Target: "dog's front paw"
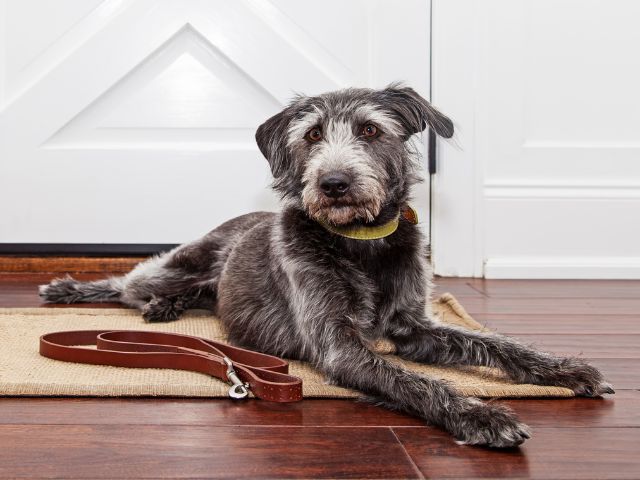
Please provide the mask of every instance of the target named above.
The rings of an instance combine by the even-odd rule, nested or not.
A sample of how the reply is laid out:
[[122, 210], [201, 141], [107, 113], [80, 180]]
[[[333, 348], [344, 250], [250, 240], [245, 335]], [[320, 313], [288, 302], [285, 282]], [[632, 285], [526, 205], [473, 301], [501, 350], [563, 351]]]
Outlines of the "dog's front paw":
[[181, 314], [184, 310], [181, 301], [175, 302], [163, 297], [155, 297], [142, 307], [142, 315], [144, 320], [149, 323], [170, 322], [178, 319]]
[[505, 448], [518, 446], [531, 436], [531, 430], [527, 425], [519, 421], [513, 412], [507, 408], [496, 404], [486, 404], [474, 399], [469, 399], [469, 403], [458, 418], [453, 432], [457, 439], [457, 443], [464, 445], [474, 445], [498, 448]]
[[609, 394], [614, 394], [615, 392], [611, 385], [604, 380], [603, 376], [599, 370], [580, 359], [576, 358], [565, 358], [560, 361], [560, 365], [558, 369], [559, 381], [555, 384], [567, 387], [572, 389], [577, 396], [596, 397], [601, 396], [606, 393]]

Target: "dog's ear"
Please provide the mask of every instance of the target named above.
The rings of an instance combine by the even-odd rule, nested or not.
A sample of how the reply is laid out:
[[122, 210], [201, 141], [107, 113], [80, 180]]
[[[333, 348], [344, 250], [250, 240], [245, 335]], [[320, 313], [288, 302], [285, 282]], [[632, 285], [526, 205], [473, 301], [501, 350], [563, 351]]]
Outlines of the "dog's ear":
[[258, 127], [255, 137], [258, 146], [261, 152], [268, 161], [274, 178], [281, 176], [287, 169], [289, 162], [289, 154], [286, 143], [289, 124], [293, 116], [293, 107], [289, 106], [279, 113], [271, 117]]
[[384, 106], [394, 114], [402, 124], [406, 132], [406, 140], [412, 135], [424, 131], [428, 125], [438, 135], [445, 138], [452, 138], [454, 131], [453, 122], [447, 117], [434, 108], [428, 101], [419, 95], [416, 91], [409, 87], [405, 87], [397, 84], [393, 84], [385, 89], [380, 91], [384, 99]]

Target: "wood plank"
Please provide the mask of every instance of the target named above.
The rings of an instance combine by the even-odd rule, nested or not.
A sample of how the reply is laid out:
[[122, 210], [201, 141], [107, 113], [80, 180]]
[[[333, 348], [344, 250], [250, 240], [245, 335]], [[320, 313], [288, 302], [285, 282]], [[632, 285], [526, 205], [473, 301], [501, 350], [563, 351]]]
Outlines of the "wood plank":
[[[632, 280], [492, 280], [465, 278], [458, 278], [436, 277], [434, 281], [436, 290], [441, 293], [448, 291], [458, 296], [481, 297], [494, 297], [528, 299], [543, 301], [552, 298], [572, 298], [593, 299], [602, 298], [615, 299], [620, 298], [635, 299], [640, 298], [640, 281]], [[44, 277], [50, 278], [55, 275], [71, 270], [52, 270], [41, 272], [24, 270], [18, 271], [4, 271], [0, 268], [0, 281], [32, 277], [37, 283]], [[75, 257], [83, 261], [106, 262], [112, 261], [119, 262], [125, 261], [137, 262], [142, 261], [146, 257], [121, 257], [117, 258], [99, 257]], [[50, 259], [64, 260], [66, 257], [17, 257], [34, 261], [46, 262]], [[93, 273], [115, 274], [120, 272], [113, 270], [97, 270]], [[0, 257], [0, 259], [8, 258], [15, 259], [16, 257]], [[127, 272], [131, 268], [123, 270]]]
[[507, 335], [528, 334], [618, 334], [622, 333], [633, 334], [640, 334], [640, 319], [634, 315], [585, 315], [567, 314], [563, 315], [553, 314], [540, 315], [534, 314], [475, 314], [474, 318], [480, 323], [491, 329]]
[[[307, 427], [330, 426], [378, 427], [383, 426], [425, 426], [424, 422], [416, 418], [352, 400], [328, 399], [308, 399], [299, 403], [287, 405], [251, 400], [238, 403], [228, 399], [124, 398], [0, 398], [0, 424], [45, 424], [68, 425], [81, 424], [90, 425], [109, 424], [144, 425], [261, 426], [303, 426]], [[566, 399], [525, 399], [495, 400], [514, 409], [523, 421], [534, 427], [618, 427], [627, 426], [640, 427], [640, 392], [633, 390], [619, 390], [616, 395], [601, 399], [572, 398]]]
[[[64, 276], [64, 273], [56, 272], [48, 273], [0, 273], [0, 307], [35, 307], [43, 305], [38, 293], [38, 286], [44, 284], [48, 283], [53, 279], [59, 277]], [[87, 281], [105, 278], [110, 275], [106, 273], [73, 273], [72, 276], [78, 280]], [[110, 308], [122, 306], [118, 304], [75, 304], [72, 306], [81, 308], [83, 307], [98, 308], [103, 307]], [[46, 305], [50, 307], [53, 305]]]
[[69, 257], [53, 256], [49, 257], [21, 256], [11, 256], [0, 256], [0, 272], [67, 272], [71, 273], [76, 272], [100, 272], [111, 273], [128, 272], [139, 263], [148, 257]]
[[37, 293], [32, 292], [20, 295], [14, 295], [8, 296], [0, 292], [0, 307], [25, 308], [37, 307], [48, 308], [66, 308], [70, 307], [75, 308], [123, 308], [123, 305], [119, 303], [78, 303], [69, 305], [65, 304], [44, 304]]
[[[37, 293], [37, 286], [43, 284], [50, 282], [53, 278], [59, 277], [65, 274], [60, 272], [38, 273], [0, 273], [0, 306], [23, 307], [37, 306], [41, 303]], [[444, 285], [439, 285], [435, 292], [435, 296], [447, 292], [458, 296], [462, 295], [474, 297], [482, 297], [482, 295], [476, 291], [467, 287], [465, 283], [453, 278], [454, 282], [448, 282]], [[94, 280], [107, 277], [109, 274], [100, 272], [88, 273], [72, 273], [73, 277], [79, 280]], [[117, 272], [111, 272], [117, 275]]]
[[494, 298], [464, 296], [457, 298], [460, 302], [471, 315], [511, 314], [515, 315], [524, 314], [546, 314], [563, 315], [567, 314], [580, 315], [633, 315], [637, 317], [640, 310], [640, 297], [634, 298], [556, 298], [552, 299], [536, 298], [502, 297]]
[[640, 359], [600, 358], [588, 359], [588, 361], [600, 370], [608, 381], [612, 383], [616, 391], [624, 389], [640, 389]]
[[[4, 272], [0, 271], [0, 283], [5, 284], [26, 286], [31, 285], [36, 285], [47, 282], [54, 278], [64, 275], [65, 272], [52, 271], [50, 272]], [[467, 279], [447, 278], [438, 278], [435, 284], [437, 294], [448, 292], [458, 296], [484, 297], [484, 295], [474, 289], [469, 287]], [[116, 275], [120, 273], [115, 271], [99, 271], [97, 272], [79, 272], [73, 273], [74, 278], [85, 280], [90, 280], [104, 278], [112, 274]]]
[[198, 425], [221, 426], [246, 425], [265, 426], [305, 426], [309, 427], [328, 426], [421, 426], [425, 424], [422, 420], [354, 400], [327, 399], [310, 399], [290, 404], [281, 404], [251, 399], [239, 402], [230, 399], [124, 398], [6, 398], [0, 398], [0, 424], [117, 424]]
[[640, 358], [640, 334], [612, 334], [600, 335], [578, 334], [555, 334], [551, 335], [543, 334], [521, 334], [513, 337], [525, 344], [530, 345], [541, 350], [568, 356], [582, 356], [590, 358]]
[[56, 478], [239, 478], [247, 477], [274, 478], [418, 478], [419, 474], [390, 429], [384, 428], [237, 427], [120, 425], [0, 425], [1, 477]]
[[[35, 284], [36, 285], [58, 277], [65, 276], [65, 272], [0, 272], [0, 283], [10, 285], [21, 285], [25, 286], [31, 284]], [[105, 278], [111, 275], [111, 272], [80, 272], [72, 274], [74, 278], [86, 280]]]
[[485, 297], [486, 295], [479, 289], [473, 287], [474, 279], [462, 278], [440, 277], [435, 277], [434, 280], [435, 294], [450, 293], [456, 296]]
[[640, 281], [636, 280], [523, 280], [465, 279], [465, 284], [474, 289], [481, 292], [490, 297], [548, 298], [640, 298]]
[[394, 431], [424, 476], [428, 478], [496, 478], [510, 477], [540, 479], [640, 479], [640, 458], [638, 451], [640, 428], [534, 428], [533, 436], [519, 448], [506, 450], [493, 450], [475, 447], [456, 445], [448, 434], [429, 427], [395, 427]]
[[580, 428], [611, 427], [640, 427], [640, 392], [635, 390], [618, 390], [615, 395], [602, 398], [527, 399], [503, 400], [499, 402], [512, 408], [525, 423], [535, 428], [542, 427]]

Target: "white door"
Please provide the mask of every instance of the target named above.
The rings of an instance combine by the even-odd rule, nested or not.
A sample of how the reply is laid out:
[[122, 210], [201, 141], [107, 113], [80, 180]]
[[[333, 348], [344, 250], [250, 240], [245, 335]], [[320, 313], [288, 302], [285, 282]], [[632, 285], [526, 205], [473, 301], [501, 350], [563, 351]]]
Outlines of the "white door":
[[458, 122], [458, 145], [443, 145], [439, 159], [441, 167], [434, 183], [434, 256], [436, 272], [446, 275], [473, 275], [494, 278], [640, 278], [640, 79], [639, 30], [640, 2], [633, 0], [496, 0], [435, 0], [433, 7], [434, 101]]
[[[255, 127], [279, 110], [297, 92], [315, 94], [346, 86], [382, 86], [394, 80], [404, 80], [425, 96], [429, 94], [429, 0], [403, 0], [401, 9], [396, 2], [380, 0], [325, 0], [319, 3], [289, 0], [0, 0], [0, 243], [179, 243], [201, 235], [217, 224], [248, 211], [277, 209], [277, 198], [269, 191], [270, 173], [254, 142]], [[428, 217], [428, 185], [418, 190], [416, 204], [424, 222]]]

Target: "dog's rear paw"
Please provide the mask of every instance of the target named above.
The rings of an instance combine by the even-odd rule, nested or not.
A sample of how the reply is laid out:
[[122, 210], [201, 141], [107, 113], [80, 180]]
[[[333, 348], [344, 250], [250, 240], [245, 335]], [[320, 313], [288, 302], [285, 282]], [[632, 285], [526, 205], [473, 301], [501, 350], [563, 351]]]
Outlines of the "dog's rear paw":
[[509, 409], [495, 404], [485, 404], [476, 400], [470, 400], [470, 405], [460, 417], [454, 433], [458, 444], [484, 446], [496, 448], [506, 448], [518, 446], [531, 436], [530, 427], [519, 421]]
[[69, 276], [65, 276], [67, 277], [54, 279], [48, 285], [39, 285], [39, 295], [46, 303], [63, 303], [68, 304], [77, 302], [82, 298], [82, 294], [78, 289], [78, 282]]

